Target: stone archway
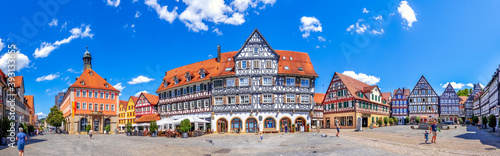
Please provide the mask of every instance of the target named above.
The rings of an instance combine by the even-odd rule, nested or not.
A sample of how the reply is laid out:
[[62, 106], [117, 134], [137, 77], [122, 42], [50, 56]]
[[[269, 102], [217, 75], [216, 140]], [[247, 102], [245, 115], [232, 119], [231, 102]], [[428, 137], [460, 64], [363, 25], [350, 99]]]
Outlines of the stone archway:
[[221, 118], [217, 120], [217, 132], [220, 133], [227, 133], [228, 126], [228, 122], [225, 118]]
[[287, 130], [290, 131], [291, 123], [291, 119], [287, 117], [282, 117], [280, 120], [280, 132], [284, 132], [284, 129], [285, 125], [287, 126]]

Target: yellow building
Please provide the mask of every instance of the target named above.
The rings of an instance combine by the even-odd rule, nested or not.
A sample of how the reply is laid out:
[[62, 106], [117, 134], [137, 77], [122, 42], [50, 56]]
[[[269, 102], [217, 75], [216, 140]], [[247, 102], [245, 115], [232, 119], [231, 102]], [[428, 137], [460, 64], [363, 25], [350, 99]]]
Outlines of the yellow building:
[[126, 130], [126, 124], [128, 123], [135, 124], [134, 119], [135, 121], [135, 104], [137, 101], [138, 97], [131, 96], [128, 101], [124, 101], [123, 104], [120, 100], [119, 118], [120, 122], [119, 125], [121, 133], [122, 132], [125, 130]]
[[118, 127], [118, 128], [121, 133], [124, 129], [126, 122], [126, 107], [128, 102], [124, 100], [120, 100], [119, 102], [118, 115], [118, 122], [119, 120]]

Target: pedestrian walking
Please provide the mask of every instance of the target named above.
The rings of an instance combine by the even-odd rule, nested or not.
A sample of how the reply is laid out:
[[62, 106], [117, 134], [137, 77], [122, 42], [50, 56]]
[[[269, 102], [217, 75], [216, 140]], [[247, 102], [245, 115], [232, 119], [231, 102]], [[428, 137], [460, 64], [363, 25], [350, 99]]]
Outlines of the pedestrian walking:
[[338, 118], [336, 121], [335, 119], [335, 124], [337, 131], [337, 132], [336, 136], [339, 137], [340, 128], [339, 125], [340, 124]]
[[263, 134], [264, 133], [260, 132], [260, 141], [263, 142]]
[[428, 141], [429, 131], [427, 130], [425, 130], [424, 139], [425, 137], [425, 143], [429, 142]]
[[434, 119], [433, 123], [429, 128], [431, 131], [433, 135], [432, 140], [431, 138], [431, 143], [436, 143], [436, 139], [437, 135], [438, 125], [437, 125], [435, 120]]
[[285, 128], [284, 129], [286, 134], [288, 131], [288, 127], [285, 123]]
[[25, 140], [27, 140], [27, 135], [23, 132], [23, 128], [19, 128], [19, 132], [16, 136], [16, 140], [19, 142], [17, 144], [19, 152], [19, 156], [24, 156], [24, 150], [25, 144]]
[[92, 139], [93, 130], [91, 130], [90, 129], [89, 134], [90, 139]]

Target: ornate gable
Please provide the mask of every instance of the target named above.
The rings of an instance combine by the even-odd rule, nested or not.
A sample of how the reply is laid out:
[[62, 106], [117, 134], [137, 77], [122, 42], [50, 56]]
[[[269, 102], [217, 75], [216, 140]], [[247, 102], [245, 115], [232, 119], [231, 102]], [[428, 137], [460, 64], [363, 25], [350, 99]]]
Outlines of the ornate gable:
[[[428, 82], [424, 76], [422, 76], [417, 83], [410, 94], [410, 98], [411, 97], [418, 95], [429, 95], [438, 96], [435, 92], [431, 85]], [[430, 94], [429, 92], [430, 90]]]
[[234, 55], [234, 61], [239, 60], [245, 58], [271, 58], [278, 59], [279, 55], [275, 52], [265, 39], [257, 29], [255, 29], [245, 42], [238, 52]]

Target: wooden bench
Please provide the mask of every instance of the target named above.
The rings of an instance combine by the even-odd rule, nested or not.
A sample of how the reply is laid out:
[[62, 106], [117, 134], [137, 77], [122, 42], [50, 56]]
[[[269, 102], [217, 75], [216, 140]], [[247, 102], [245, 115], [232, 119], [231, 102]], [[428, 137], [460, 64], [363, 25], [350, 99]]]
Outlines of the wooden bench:
[[265, 129], [261, 132], [264, 133], [279, 133], [279, 130], [277, 130], [274, 128], [263, 128]]

